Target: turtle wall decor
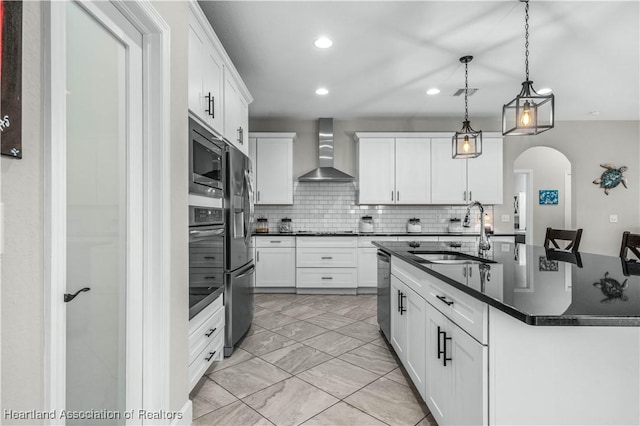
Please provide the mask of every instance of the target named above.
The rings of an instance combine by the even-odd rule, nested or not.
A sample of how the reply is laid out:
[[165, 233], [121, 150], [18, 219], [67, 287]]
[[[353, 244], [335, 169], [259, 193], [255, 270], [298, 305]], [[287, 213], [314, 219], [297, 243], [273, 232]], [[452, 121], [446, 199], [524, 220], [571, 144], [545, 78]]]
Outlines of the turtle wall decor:
[[628, 166], [622, 166], [618, 168], [609, 163], [599, 165], [607, 170], [602, 173], [601, 177], [594, 180], [593, 183], [598, 185], [603, 188], [606, 195], [609, 195], [609, 190], [617, 187], [621, 182], [626, 189], [627, 187], [627, 178], [623, 176], [623, 173], [628, 170]]
[[628, 296], [624, 294], [624, 290], [626, 290], [628, 286], [628, 279], [626, 279], [621, 283], [614, 279], [609, 277], [609, 272], [605, 272], [604, 278], [600, 278], [599, 282], [593, 283], [593, 286], [599, 288], [606, 297], [599, 302], [604, 303], [610, 303], [614, 300], [628, 301], [629, 300]]

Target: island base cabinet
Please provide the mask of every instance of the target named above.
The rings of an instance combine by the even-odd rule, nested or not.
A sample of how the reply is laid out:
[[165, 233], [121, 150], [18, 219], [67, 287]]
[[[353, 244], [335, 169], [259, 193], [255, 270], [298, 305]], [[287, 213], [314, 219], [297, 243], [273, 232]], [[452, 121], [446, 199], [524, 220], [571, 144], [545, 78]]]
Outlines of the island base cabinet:
[[438, 425], [488, 425], [488, 400], [487, 347], [478, 342], [431, 305], [427, 304], [426, 314], [427, 328], [426, 332], [428, 353], [426, 355], [426, 401]]
[[491, 344], [489, 367], [491, 373], [489, 385], [489, 408], [491, 424], [502, 425], [530, 424], [581, 425], [640, 425], [640, 330], [636, 327], [570, 326], [529, 326], [490, 306], [489, 317]]
[[426, 396], [425, 377], [426, 335], [425, 331], [426, 315], [426, 304], [425, 300], [407, 286], [405, 286], [406, 324], [406, 369], [420, 395], [424, 400]]
[[406, 361], [406, 340], [407, 332], [405, 314], [403, 306], [404, 300], [403, 296], [406, 292], [404, 283], [392, 274], [390, 279], [391, 295], [391, 337], [390, 342], [398, 357], [404, 365]]

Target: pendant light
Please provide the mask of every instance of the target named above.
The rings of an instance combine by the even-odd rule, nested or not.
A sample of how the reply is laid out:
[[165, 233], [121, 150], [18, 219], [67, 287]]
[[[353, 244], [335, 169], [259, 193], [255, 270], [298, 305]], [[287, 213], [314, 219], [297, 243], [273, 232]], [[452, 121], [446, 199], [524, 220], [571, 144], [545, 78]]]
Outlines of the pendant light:
[[468, 118], [468, 64], [473, 58], [473, 56], [465, 56], [460, 58], [460, 62], [465, 64], [465, 117], [461, 131], [456, 132], [452, 139], [452, 144], [453, 158], [458, 159], [475, 158], [482, 154], [482, 131], [476, 131], [470, 126], [470, 122]]
[[554, 127], [554, 94], [548, 94], [544, 95], [536, 92], [533, 87], [533, 83], [529, 78], [529, 0], [519, 0], [525, 3], [525, 60], [526, 76], [525, 80], [522, 84], [521, 92], [511, 101], [507, 104], [503, 106], [502, 119], [503, 123], [502, 128], [503, 135], [535, 135], [548, 130]]

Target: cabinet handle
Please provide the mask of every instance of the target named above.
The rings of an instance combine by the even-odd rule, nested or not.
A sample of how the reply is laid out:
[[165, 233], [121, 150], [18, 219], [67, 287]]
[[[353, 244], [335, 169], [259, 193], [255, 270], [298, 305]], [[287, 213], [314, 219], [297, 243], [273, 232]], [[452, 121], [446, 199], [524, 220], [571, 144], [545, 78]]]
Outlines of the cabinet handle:
[[205, 333], [206, 338], [207, 337], [209, 337], [217, 330], [217, 326], [216, 328], [210, 329], [208, 333]]
[[445, 296], [441, 296], [437, 295], [436, 297], [444, 303], [448, 305], [449, 306], [453, 305], [455, 303], [452, 301], [448, 301]]
[[328, 260], [332, 259], [332, 256], [322, 256], [321, 259], [324, 260]]
[[237, 132], [237, 142], [241, 144], [243, 144], [243, 140], [242, 134], [243, 132], [241, 127], [238, 127]]
[[400, 200], [400, 198], [399, 191], [397, 191], [396, 201], [399, 202]]
[[331, 280], [334, 278], [332, 277], [323, 277], [320, 279], [325, 280]]
[[400, 314], [402, 315], [405, 311], [406, 313], [406, 309], [404, 305], [404, 300], [406, 297], [402, 291], [400, 294], [401, 296], [400, 302], [401, 300], [400, 310]]
[[208, 109], [204, 111], [209, 114], [212, 118], [215, 118], [214, 103], [215, 97], [211, 95], [211, 93], [210, 91], [206, 97], [208, 100]]
[[443, 342], [444, 346], [443, 351], [443, 364], [446, 368], [447, 364], [447, 361], [452, 361], [452, 358], [447, 358], [446, 351], [447, 353], [447, 342], [448, 340], [452, 340], [452, 338], [446, 336], [446, 332], [444, 332], [444, 338]]
[[270, 243], [280, 243], [283, 241], [275, 240], [271, 240]]
[[260, 252], [258, 251], [256, 252], [257, 258], [257, 260], [255, 261], [259, 262], [260, 260], [260, 255], [259, 257]]
[[442, 332], [440, 326], [437, 326], [437, 358], [440, 359], [441, 359], [441, 355], [444, 353], [441, 351], [441, 340], [440, 336], [444, 333]]
[[260, 201], [260, 192], [258, 189], [257, 194], [257, 201]]
[[205, 359], [207, 362], [211, 360], [215, 355], [217, 351], [212, 352], [208, 353], [210, 354], [209, 357], [205, 358]]
[[401, 306], [401, 294], [400, 290], [398, 290], [397, 307], [398, 312], [400, 312]]
[[391, 201], [394, 201], [394, 191], [391, 191]]
[[215, 260], [217, 258], [214, 256], [204, 256], [204, 260], [205, 259]]
[[464, 199], [465, 202], [467, 199], [466, 190], [465, 190], [463, 195]]
[[469, 191], [469, 201], [472, 201], [473, 200], [472, 195], [472, 191]]

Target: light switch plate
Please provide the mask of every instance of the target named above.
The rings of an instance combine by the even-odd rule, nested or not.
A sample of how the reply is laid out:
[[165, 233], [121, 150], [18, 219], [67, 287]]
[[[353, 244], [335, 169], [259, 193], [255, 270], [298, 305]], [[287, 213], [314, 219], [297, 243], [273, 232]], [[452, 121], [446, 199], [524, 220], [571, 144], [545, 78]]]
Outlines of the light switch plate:
[[501, 216], [501, 220], [504, 224], [506, 222], [510, 222], [510, 215], [508, 214], [504, 214]]
[[509, 252], [510, 250], [510, 245], [508, 244], [501, 244], [501, 248], [502, 252]]
[[616, 215], [610, 215], [609, 219], [610, 223], [617, 223], [618, 221], [618, 216]]

